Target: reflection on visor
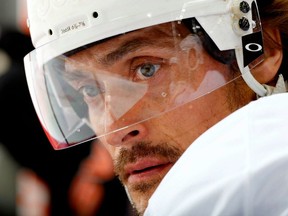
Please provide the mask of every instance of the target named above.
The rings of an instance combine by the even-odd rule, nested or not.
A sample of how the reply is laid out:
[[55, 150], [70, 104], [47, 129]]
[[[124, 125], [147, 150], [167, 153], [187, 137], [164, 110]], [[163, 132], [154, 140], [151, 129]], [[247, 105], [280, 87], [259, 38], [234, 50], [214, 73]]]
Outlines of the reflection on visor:
[[84, 141], [91, 138], [95, 137], [95, 134], [92, 129], [91, 129], [87, 120], [87, 106], [80, 95], [67, 83], [59, 73], [56, 67], [52, 67], [52, 70], [45, 70], [48, 71], [54, 71], [54, 73], [45, 73], [46, 86], [50, 104], [56, 119], [58, 126], [62, 133], [65, 138], [66, 143], [72, 144]]
[[[33, 77], [34, 93], [37, 99], [38, 114], [44, 128], [54, 142], [54, 148], [59, 149], [112, 133], [137, 123], [146, 121], [173, 111], [177, 107], [191, 104], [198, 98], [224, 85], [233, 79], [229, 74], [230, 67], [213, 59], [202, 46], [202, 42], [197, 35], [192, 35], [183, 24], [173, 22], [150, 27], [124, 34], [118, 37], [114, 37], [101, 43], [95, 43], [69, 55], [61, 55], [42, 65], [34, 66]], [[36, 62], [40, 55], [36, 53], [31, 60]]]

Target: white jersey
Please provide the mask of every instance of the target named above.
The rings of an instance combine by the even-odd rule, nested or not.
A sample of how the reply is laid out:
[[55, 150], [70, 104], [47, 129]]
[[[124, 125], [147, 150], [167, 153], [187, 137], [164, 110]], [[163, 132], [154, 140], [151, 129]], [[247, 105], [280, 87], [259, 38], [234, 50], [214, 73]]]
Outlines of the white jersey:
[[288, 92], [259, 99], [238, 110], [211, 128], [197, 139], [185, 152], [165, 177], [149, 201], [149, 203], [144, 216], [245, 216], [281, 216], [288, 215]]

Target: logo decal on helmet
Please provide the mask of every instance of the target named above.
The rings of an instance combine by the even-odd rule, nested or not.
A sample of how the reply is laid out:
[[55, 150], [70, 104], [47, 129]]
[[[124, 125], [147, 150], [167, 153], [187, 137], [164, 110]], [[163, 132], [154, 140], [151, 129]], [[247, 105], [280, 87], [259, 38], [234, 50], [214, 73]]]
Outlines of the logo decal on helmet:
[[244, 67], [245, 67], [256, 60], [256, 59], [264, 54], [263, 46], [262, 33], [260, 32], [256, 32], [251, 34], [250, 34], [242, 37], [242, 42], [244, 61]]

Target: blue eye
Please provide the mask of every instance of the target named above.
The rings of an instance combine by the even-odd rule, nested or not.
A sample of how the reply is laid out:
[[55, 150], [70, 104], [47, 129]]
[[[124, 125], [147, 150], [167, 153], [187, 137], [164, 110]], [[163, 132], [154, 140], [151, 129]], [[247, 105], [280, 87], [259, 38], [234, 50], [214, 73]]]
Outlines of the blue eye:
[[148, 63], [150, 64], [145, 64], [141, 66], [137, 69], [137, 75], [141, 77], [139, 78], [149, 78], [151, 77], [159, 70], [160, 66], [159, 64], [154, 64]]
[[99, 88], [98, 86], [94, 85], [84, 85], [86, 86], [82, 86], [79, 90], [80, 94], [81, 93], [87, 102], [88, 99], [88, 101], [92, 100], [100, 94], [104, 92], [104, 91]]

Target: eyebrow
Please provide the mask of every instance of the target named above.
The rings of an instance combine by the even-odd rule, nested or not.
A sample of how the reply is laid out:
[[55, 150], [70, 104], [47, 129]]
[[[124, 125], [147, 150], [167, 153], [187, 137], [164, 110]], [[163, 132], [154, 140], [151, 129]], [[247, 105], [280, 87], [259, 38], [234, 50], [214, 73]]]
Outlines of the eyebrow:
[[87, 78], [88, 77], [87, 74], [82, 72], [83, 71], [75, 70], [70, 70], [68, 71], [64, 70], [63, 73], [63, 77], [68, 81], [72, 82], [76, 80], [83, 79]]
[[152, 40], [140, 38], [137, 38], [126, 42], [121, 45], [116, 49], [99, 59], [99, 62], [106, 66], [108, 66], [112, 65], [116, 62], [118, 61], [126, 55], [132, 52], [134, 52], [142, 48], [146, 47], [150, 46], [149, 47], [153, 46], [154, 47], [162, 47], [154, 40]]
[[[160, 42], [158, 41], [160, 40], [152, 40], [148, 38], [140, 37], [141, 36], [134, 38], [133, 38], [123, 43], [117, 48], [97, 59], [96, 61], [104, 66], [110, 66], [121, 59], [126, 55], [132, 52], [134, 52], [141, 49], [142, 48], [146, 47], [150, 47], [162, 49], [166, 46], [171, 46], [171, 44], [168, 39]], [[108, 38], [82, 47], [73, 51], [68, 54], [64, 55], [68, 57], [78, 53], [88, 48], [93, 48], [91, 47], [96, 46], [102, 43], [102, 42], [109, 43], [111, 39], [118, 37], [119, 35]], [[81, 78], [85, 78], [86, 76], [82, 71], [76, 70], [71, 70], [70, 72], [66, 71], [65, 73], [65, 77], [70, 80], [75, 80]]]
[[[160, 48], [160, 45], [154, 41], [141, 38], [137, 38], [126, 42], [122, 44], [116, 49], [97, 60], [97, 61], [105, 66], [110, 66], [112, 65], [119, 60], [129, 53], [141, 49], [141, 48], [149, 46], [149, 47], [158, 45]], [[87, 78], [86, 74], [81, 71], [76, 69], [77, 70], [70, 70], [68, 71], [64, 70], [64, 76], [67, 80], [72, 81], [74, 80]]]

